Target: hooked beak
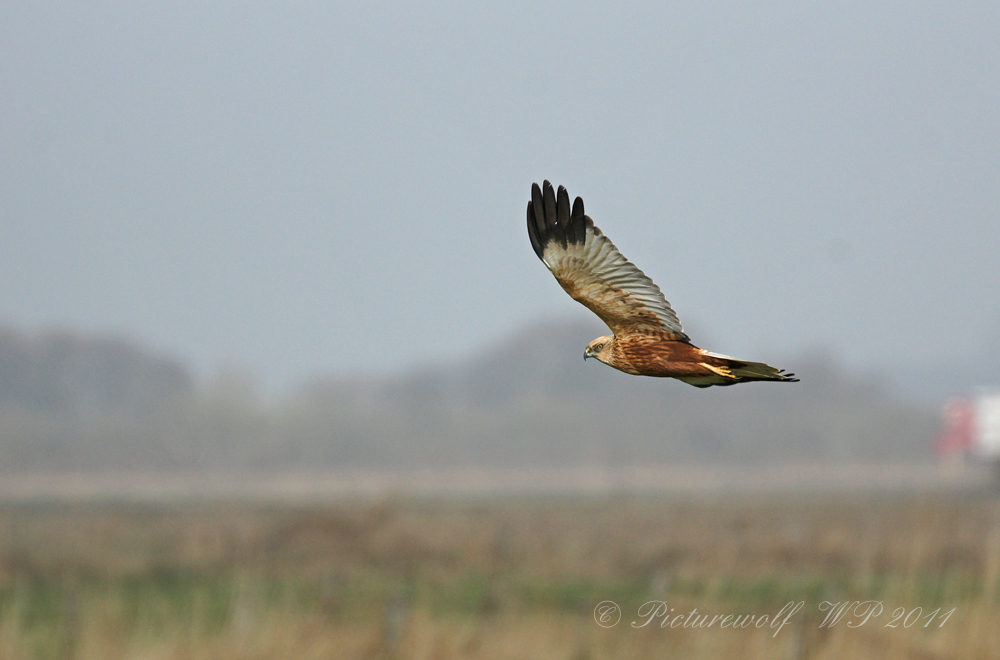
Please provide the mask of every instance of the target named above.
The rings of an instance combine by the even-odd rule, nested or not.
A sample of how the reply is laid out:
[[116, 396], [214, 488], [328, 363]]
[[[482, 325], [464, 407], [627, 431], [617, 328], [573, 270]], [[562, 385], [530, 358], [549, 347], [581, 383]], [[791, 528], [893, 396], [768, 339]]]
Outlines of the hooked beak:
[[588, 359], [588, 358], [592, 357], [592, 354], [589, 347], [585, 349], [584, 356], [584, 360]]

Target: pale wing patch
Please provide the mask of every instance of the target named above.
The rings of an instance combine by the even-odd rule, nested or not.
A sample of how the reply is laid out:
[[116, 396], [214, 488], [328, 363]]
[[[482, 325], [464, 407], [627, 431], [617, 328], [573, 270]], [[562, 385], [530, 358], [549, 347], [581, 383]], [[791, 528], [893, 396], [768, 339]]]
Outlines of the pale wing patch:
[[686, 338], [679, 320], [657, 285], [619, 252], [610, 240], [588, 221], [584, 245], [569, 243], [564, 247], [560, 241], [552, 240], [545, 245], [542, 259], [566, 291], [574, 298], [592, 310], [617, 333], [622, 329], [634, 330], [636, 326], [649, 326], [663, 329]]
[[738, 361], [738, 359], [731, 356], [721, 354], [709, 351], [702, 349], [702, 354], [706, 356], [718, 358], [727, 359]]

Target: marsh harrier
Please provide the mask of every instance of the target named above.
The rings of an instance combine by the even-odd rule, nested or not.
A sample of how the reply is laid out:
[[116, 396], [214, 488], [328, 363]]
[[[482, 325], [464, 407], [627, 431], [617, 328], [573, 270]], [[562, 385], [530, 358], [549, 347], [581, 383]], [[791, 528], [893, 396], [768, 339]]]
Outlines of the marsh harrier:
[[695, 346], [684, 332], [676, 314], [655, 283], [622, 255], [585, 214], [583, 200], [578, 196], [571, 208], [568, 193], [561, 185], [556, 193], [546, 180], [541, 188], [534, 183], [527, 209], [528, 234], [534, 251], [570, 296], [591, 310], [609, 326], [614, 335], [596, 338], [585, 348], [584, 359], [591, 357], [628, 374], [675, 378], [697, 387], [724, 386], [753, 381], [798, 382], [794, 375], [762, 363], [745, 361], [707, 351]]

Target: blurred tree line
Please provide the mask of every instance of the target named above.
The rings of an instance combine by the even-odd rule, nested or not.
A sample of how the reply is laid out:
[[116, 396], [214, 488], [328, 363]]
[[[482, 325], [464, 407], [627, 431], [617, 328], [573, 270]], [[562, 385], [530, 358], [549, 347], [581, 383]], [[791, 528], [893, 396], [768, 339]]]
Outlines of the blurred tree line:
[[701, 391], [676, 381], [631, 377], [581, 358], [583, 347], [602, 330], [593, 324], [551, 323], [529, 328], [466, 360], [379, 379], [320, 377], [305, 383], [294, 395], [276, 402], [260, 398], [251, 373], [226, 367], [200, 385], [183, 362], [119, 337], [88, 337], [65, 331], [32, 336], [10, 329], [0, 329], [0, 472], [68, 470], [234, 471], [465, 466], [499, 467], [589, 465], [623, 466], [654, 463], [897, 462], [927, 459], [937, 426], [936, 412], [897, 399], [874, 377], [848, 377], [824, 356], [752, 356], [793, 369], [803, 380], [796, 384], [760, 383]]
[[120, 337], [85, 337], [66, 331], [55, 331], [34, 337], [6, 328], [0, 328], [0, 407], [51, 413], [69, 413], [84, 416], [118, 410], [131, 411], [155, 407], [165, 400], [190, 393], [193, 385], [190, 373], [178, 360], [153, 354]]

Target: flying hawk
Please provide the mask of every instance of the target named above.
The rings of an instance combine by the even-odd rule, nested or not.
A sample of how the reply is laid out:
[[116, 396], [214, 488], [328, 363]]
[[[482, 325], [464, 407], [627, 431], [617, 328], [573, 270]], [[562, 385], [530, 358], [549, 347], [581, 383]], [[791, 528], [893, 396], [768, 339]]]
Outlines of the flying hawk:
[[599, 316], [612, 329], [613, 335], [596, 338], [585, 348], [584, 359], [591, 357], [628, 374], [675, 378], [697, 387], [724, 386], [753, 381], [798, 382], [794, 375], [762, 363], [745, 361], [707, 351], [693, 345], [683, 330], [676, 314], [655, 283], [622, 255], [585, 214], [583, 200], [578, 196], [571, 208], [568, 193], [561, 185], [556, 193], [547, 180], [541, 188], [534, 183], [527, 209], [528, 234], [534, 251], [569, 295]]

